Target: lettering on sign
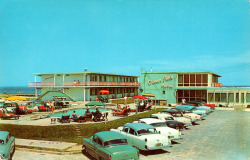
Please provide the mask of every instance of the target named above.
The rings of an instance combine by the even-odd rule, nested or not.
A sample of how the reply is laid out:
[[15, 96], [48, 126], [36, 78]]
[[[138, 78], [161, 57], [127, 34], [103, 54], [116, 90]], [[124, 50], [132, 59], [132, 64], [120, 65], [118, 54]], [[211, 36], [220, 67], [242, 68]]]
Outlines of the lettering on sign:
[[172, 88], [174, 86], [165, 84], [162, 83], [161, 86], [163, 88]]
[[161, 79], [155, 80], [154, 81], [150, 79], [148, 81], [148, 85], [157, 84], [155, 83], [160, 83], [161, 81]]
[[163, 82], [166, 81], [174, 79], [173, 78], [173, 76], [167, 76], [169, 77], [165, 76], [163, 78]]

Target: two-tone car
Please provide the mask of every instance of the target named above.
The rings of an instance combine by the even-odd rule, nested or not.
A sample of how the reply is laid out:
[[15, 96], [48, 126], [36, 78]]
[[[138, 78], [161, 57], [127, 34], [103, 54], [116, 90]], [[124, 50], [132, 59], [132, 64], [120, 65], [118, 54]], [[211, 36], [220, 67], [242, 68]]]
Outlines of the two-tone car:
[[[201, 120], [201, 116], [195, 113], [188, 113], [182, 110], [175, 108], [171, 108], [171, 110], [176, 110], [180, 112], [182, 112], [180, 113], [184, 116], [182, 117], [189, 118], [192, 122], [192, 124], [196, 122], [196, 121], [200, 121]], [[164, 113], [164, 110], [163, 111]]]
[[192, 125], [192, 121], [188, 118], [184, 117], [182, 113], [180, 111], [168, 109], [165, 109], [160, 113], [165, 114], [169, 114], [173, 116], [175, 118], [173, 119], [181, 122], [184, 124], [184, 127], [187, 127]]
[[198, 109], [201, 110], [205, 110], [207, 115], [211, 112], [212, 112], [211, 108], [207, 106], [204, 106], [198, 103], [187, 102], [185, 105], [189, 105], [194, 106]]
[[111, 129], [111, 131], [119, 132], [120, 133], [125, 136], [127, 140], [129, 145], [136, 147], [137, 149], [149, 151], [147, 150], [155, 150], [164, 148], [172, 146], [171, 141], [169, 138], [163, 135], [159, 134], [154, 126], [148, 124], [140, 123], [128, 123], [123, 126], [119, 127], [116, 129]]
[[191, 105], [180, 105], [173, 107], [184, 111], [187, 113], [195, 113], [201, 116], [202, 118], [207, 116], [206, 111], [202, 110], [200, 110], [196, 107]]
[[144, 118], [140, 119], [137, 121], [132, 122], [134, 123], [143, 123], [151, 125], [155, 127], [157, 131], [158, 132], [163, 135], [168, 137], [171, 141], [172, 140], [182, 139], [182, 133], [178, 130], [171, 128], [166, 125], [165, 121], [157, 119], [151, 118]]
[[151, 118], [159, 119], [165, 121], [165, 122], [168, 127], [173, 128], [179, 130], [183, 130], [184, 128], [184, 124], [181, 122], [174, 120], [174, 117], [172, 115], [168, 114], [154, 113], [156, 114], [151, 114], [150, 117]]
[[0, 158], [4, 160], [7, 160], [12, 159], [13, 156], [15, 151], [15, 139], [12, 135], [11, 137], [8, 131], [0, 131]]
[[135, 148], [129, 145], [128, 146], [127, 140], [125, 136], [117, 132], [109, 131], [102, 131], [104, 132], [99, 132], [93, 135], [90, 139], [84, 138], [83, 139], [83, 144], [82, 148], [83, 152], [85, 152], [89, 154], [94, 158], [100, 160], [131, 160], [129, 159], [138, 160], [139, 158], [139, 151]]

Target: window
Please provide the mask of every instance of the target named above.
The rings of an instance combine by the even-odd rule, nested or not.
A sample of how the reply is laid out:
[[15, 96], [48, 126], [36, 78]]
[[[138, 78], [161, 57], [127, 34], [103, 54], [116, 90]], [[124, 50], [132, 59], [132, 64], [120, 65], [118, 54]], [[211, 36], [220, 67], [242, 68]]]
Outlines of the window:
[[226, 95], [226, 93], [221, 93], [221, 102], [227, 102]]
[[250, 102], [250, 93], [247, 93], [246, 96], [246, 102]]
[[220, 102], [220, 93], [215, 93], [215, 102]]
[[123, 130], [124, 132], [128, 133], [129, 128], [128, 127], [124, 127]]
[[130, 128], [129, 133], [133, 135], [137, 135], [134, 133], [137, 133], [133, 130], [135, 129]]
[[201, 86], [201, 74], [196, 74], [196, 86]]
[[233, 93], [229, 93], [228, 96], [228, 102], [234, 102], [234, 94]]
[[183, 86], [183, 76], [184, 75], [180, 74], [178, 76], [178, 86]]
[[165, 94], [165, 91], [163, 91], [163, 94]]
[[190, 74], [190, 86], [195, 86], [195, 74]]
[[208, 93], [208, 102], [213, 102], [213, 93]]
[[241, 103], [244, 103], [244, 93], [241, 93]]
[[236, 93], [236, 103], [239, 103], [239, 93]]
[[184, 74], [184, 86], [189, 86], [189, 74]]

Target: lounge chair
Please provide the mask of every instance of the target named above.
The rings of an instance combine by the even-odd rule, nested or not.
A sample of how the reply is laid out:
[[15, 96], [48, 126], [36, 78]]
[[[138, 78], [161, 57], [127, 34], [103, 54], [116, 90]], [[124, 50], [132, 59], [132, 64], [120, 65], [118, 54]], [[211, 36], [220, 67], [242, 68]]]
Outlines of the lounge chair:
[[128, 116], [129, 112], [129, 109], [123, 108], [123, 110], [121, 111], [116, 112], [112, 112], [113, 116], [119, 115]]
[[86, 122], [86, 116], [81, 116], [77, 118], [73, 118], [74, 123], [75, 122], [80, 122], [78, 123], [85, 122]]
[[62, 115], [62, 116], [61, 120], [59, 117], [59, 122], [62, 123], [70, 123], [70, 115]]
[[93, 112], [93, 121], [98, 122], [96, 121], [101, 121], [102, 113], [98, 112], [100, 113], [97, 113]]

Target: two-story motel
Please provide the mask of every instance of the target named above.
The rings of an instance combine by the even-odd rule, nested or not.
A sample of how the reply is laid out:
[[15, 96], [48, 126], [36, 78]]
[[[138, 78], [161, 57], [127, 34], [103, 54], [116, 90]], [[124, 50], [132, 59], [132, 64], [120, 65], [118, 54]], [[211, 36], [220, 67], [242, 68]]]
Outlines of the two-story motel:
[[142, 93], [150, 93], [155, 95], [155, 98], [151, 99], [156, 99], [156, 103], [160, 105], [164, 105], [180, 103], [184, 97], [187, 101], [202, 100], [208, 103], [213, 103], [217, 105], [227, 106], [231, 107], [232, 106], [238, 105], [247, 107], [247, 105], [250, 105], [250, 87], [223, 87], [222, 83], [218, 83], [218, 78], [222, 76], [211, 72], [142, 72], [141, 75]]
[[[37, 94], [37, 89], [41, 89], [41, 95], [37, 98], [44, 100], [49, 100], [53, 99], [53, 94], [54, 96], [56, 92], [60, 92], [65, 94], [73, 100], [76, 101], [94, 101], [97, 97], [102, 96], [105, 98], [108, 96], [108, 98], [122, 98], [126, 95], [127, 96], [133, 96], [138, 94], [138, 89], [140, 85], [138, 76], [112, 74], [89, 72], [85, 68], [84, 72], [60, 73], [32, 73], [35, 75], [35, 82], [29, 82], [29, 87], [34, 87]], [[99, 90], [108, 90], [110, 93], [107, 95], [100, 95]], [[36, 81], [38, 78], [36, 77], [40, 77], [41, 81]]]

